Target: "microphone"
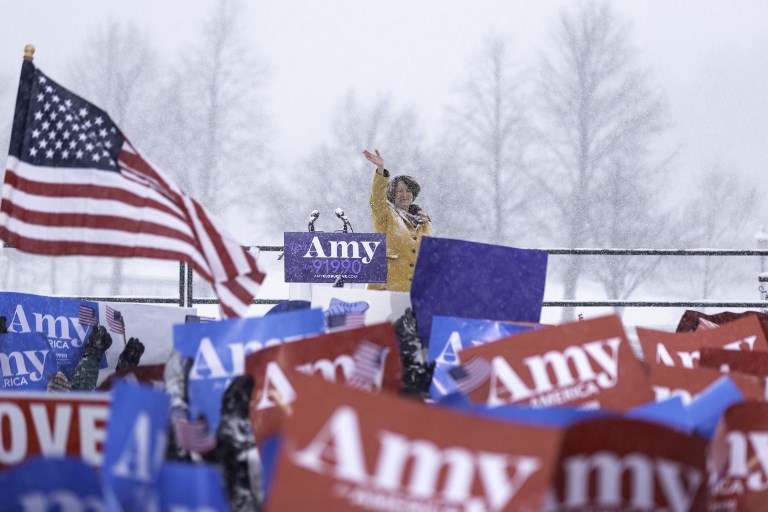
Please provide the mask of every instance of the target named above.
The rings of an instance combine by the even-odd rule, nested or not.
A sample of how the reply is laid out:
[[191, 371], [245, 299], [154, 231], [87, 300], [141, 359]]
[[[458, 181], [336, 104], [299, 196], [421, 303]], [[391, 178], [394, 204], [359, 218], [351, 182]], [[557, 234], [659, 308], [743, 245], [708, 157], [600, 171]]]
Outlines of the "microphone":
[[352, 228], [351, 224], [341, 208], [336, 208], [335, 212], [336, 216], [342, 220], [344, 224], [343, 227], [343, 232], [347, 233], [347, 227], [349, 227], [351, 231], [353, 229]]
[[308, 231], [311, 232], [315, 232], [314, 223], [316, 221], [320, 214], [321, 213], [317, 210], [313, 210], [310, 215], [308, 227]]

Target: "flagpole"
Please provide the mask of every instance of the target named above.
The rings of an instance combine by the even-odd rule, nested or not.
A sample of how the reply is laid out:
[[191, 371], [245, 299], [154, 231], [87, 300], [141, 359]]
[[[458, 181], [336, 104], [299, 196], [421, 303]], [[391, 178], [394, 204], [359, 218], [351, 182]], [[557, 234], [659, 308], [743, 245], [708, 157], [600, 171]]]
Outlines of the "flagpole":
[[33, 58], [35, 50], [35, 46], [31, 44], [27, 44], [24, 48], [24, 60], [31, 61], [33, 60]]

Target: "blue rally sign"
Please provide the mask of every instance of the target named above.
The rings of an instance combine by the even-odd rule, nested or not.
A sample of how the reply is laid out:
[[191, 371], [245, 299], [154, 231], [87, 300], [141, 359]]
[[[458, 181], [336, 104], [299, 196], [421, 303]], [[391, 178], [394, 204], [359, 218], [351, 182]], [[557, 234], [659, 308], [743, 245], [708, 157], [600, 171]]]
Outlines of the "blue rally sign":
[[[99, 323], [97, 302], [59, 298], [12, 292], [0, 292], [0, 316], [6, 316], [8, 332], [17, 333], [38, 332], [43, 334], [47, 339], [58, 364], [58, 370], [70, 378], [82, 356], [83, 348], [94, 326]], [[98, 367], [107, 368], [107, 361], [104, 357]]]
[[47, 339], [40, 333], [35, 332], [23, 333], [8, 333], [0, 334], [0, 389], [11, 391], [46, 391], [48, 382], [58, 369], [56, 359]]
[[158, 486], [160, 493], [160, 511], [165, 512], [177, 512], [194, 511], [198, 512], [215, 511], [229, 511], [229, 504], [228, 499], [225, 495], [223, 477], [218, 469], [213, 465], [165, 462], [160, 472], [158, 480]]
[[335, 282], [340, 275], [348, 283], [385, 283], [387, 279], [386, 248], [385, 233], [337, 233], [315, 232], [284, 232], [285, 282], [312, 283], [324, 283]]
[[102, 494], [102, 486], [96, 469], [76, 458], [63, 458], [57, 459], [35, 458], [5, 472], [0, 475], [0, 511], [101, 511], [106, 509]]
[[436, 365], [430, 392], [433, 399], [437, 400], [448, 393], [451, 388], [445, 372], [437, 370], [446, 367], [452, 367], [461, 363], [459, 355], [461, 350], [493, 341], [534, 328], [534, 325], [523, 325], [505, 322], [471, 319], [455, 317], [433, 316], [428, 358], [430, 362], [435, 361]]
[[102, 470], [102, 477], [105, 483], [105, 497], [109, 510], [156, 510], [159, 503], [158, 479], [162, 466], [166, 449], [168, 417], [170, 406], [170, 398], [165, 392], [120, 381], [114, 387], [104, 451], [104, 462]]
[[423, 343], [429, 348], [432, 318], [436, 315], [476, 318], [485, 318], [504, 321], [539, 323], [545, 286], [548, 254], [544, 251], [522, 249], [450, 239], [423, 237], [412, 283], [411, 298], [414, 313], [418, 319], [418, 333]]
[[246, 356], [263, 348], [297, 340], [323, 333], [325, 329], [325, 319], [321, 310], [317, 308], [286, 312], [267, 316], [175, 325], [173, 330], [174, 348], [183, 357], [192, 359], [188, 387], [190, 418], [205, 417], [211, 431], [215, 432], [220, 418], [222, 397], [226, 388], [234, 377], [244, 374]]

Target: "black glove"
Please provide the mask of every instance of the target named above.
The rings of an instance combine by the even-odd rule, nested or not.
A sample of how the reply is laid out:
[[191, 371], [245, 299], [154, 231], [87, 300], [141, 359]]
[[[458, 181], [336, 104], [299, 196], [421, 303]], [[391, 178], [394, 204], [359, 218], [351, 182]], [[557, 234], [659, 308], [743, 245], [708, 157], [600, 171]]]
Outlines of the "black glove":
[[145, 348], [138, 338], [132, 337], [128, 341], [120, 355], [116, 366], [116, 370], [138, 366], [142, 355], [145, 349]]
[[399, 343], [400, 355], [403, 369], [401, 394], [423, 398], [428, 398], [434, 365], [427, 365], [424, 360], [422, 342], [418, 334], [416, 316], [409, 307], [400, 318], [393, 323]]
[[238, 376], [233, 379], [222, 398], [221, 416], [216, 434], [217, 445], [216, 456], [223, 468], [230, 505], [230, 509], [234, 512], [261, 510], [261, 505], [251, 486], [247, 456], [249, 450], [256, 448], [248, 413], [249, 404], [254, 383], [253, 376]]
[[8, 332], [7, 327], [6, 320], [7, 320], [5, 316], [0, 316], [0, 334], [4, 334]]
[[221, 417], [249, 418], [249, 404], [253, 387], [254, 387], [254, 380], [252, 376], [239, 376], [234, 378], [226, 390], [222, 398]]
[[89, 357], [99, 361], [103, 355], [112, 345], [112, 339], [106, 328], [100, 324], [99, 326], [93, 329], [84, 348], [83, 358]]
[[100, 325], [92, 331], [84, 348], [82, 357], [70, 379], [71, 386], [73, 391], [90, 391], [95, 389], [98, 378], [99, 369], [98, 365], [104, 353], [112, 345], [112, 338], [104, 326]]

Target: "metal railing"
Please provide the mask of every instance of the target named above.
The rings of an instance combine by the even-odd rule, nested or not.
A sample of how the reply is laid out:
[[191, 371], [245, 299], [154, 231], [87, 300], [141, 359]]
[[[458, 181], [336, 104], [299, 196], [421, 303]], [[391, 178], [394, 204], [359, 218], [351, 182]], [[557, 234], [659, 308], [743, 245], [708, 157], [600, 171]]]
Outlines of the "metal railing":
[[[608, 256], [716, 256], [720, 257], [741, 256], [768, 256], [768, 250], [723, 250], [701, 249], [576, 249], [555, 248], [551, 249], [539, 249], [551, 255]], [[650, 301], [626, 300], [561, 300], [557, 301], [543, 301], [542, 307], [660, 307], [664, 308], [681, 307], [760, 308], [766, 307], [766, 301], [738, 301], [734, 302], [718, 301]], [[105, 297], [75, 296], [63, 297], [68, 298], [106, 302], [121, 302], [167, 304], [177, 304], [181, 307], [192, 307], [197, 304], [215, 304], [219, 302], [216, 298], [194, 297], [193, 276], [192, 268], [184, 262], [180, 262], [179, 277], [179, 297]], [[255, 299], [250, 303], [262, 305], [273, 305], [285, 302], [290, 299], [277, 298], [275, 299]], [[283, 246], [255, 246], [262, 252], [283, 252]], [[768, 278], [761, 275], [758, 279], [760, 283], [768, 282]], [[3, 247], [14, 249], [10, 245], [3, 243]], [[761, 290], [767, 300], [768, 291]]]

